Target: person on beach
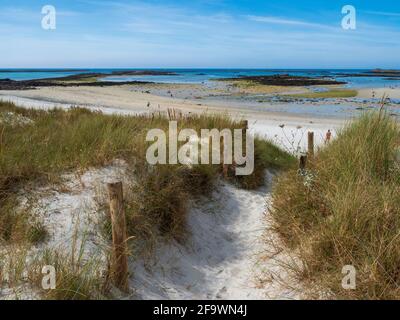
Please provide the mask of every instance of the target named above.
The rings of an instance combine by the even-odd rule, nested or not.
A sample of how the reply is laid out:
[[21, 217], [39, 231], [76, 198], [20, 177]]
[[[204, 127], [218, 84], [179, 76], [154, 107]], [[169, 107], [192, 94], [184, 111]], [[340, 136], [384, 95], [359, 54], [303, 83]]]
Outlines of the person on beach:
[[325, 144], [329, 143], [331, 139], [332, 134], [330, 128], [326, 134], [325, 143]]

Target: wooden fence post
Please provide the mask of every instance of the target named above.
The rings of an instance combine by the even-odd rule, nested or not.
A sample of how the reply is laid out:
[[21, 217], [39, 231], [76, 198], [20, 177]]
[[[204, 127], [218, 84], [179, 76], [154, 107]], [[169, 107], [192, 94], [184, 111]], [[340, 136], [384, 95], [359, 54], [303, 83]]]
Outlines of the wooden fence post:
[[247, 131], [249, 127], [248, 126], [248, 120], [244, 120], [242, 121], [243, 127], [244, 133], [245, 137], [247, 135]]
[[127, 255], [126, 232], [126, 221], [123, 203], [123, 191], [122, 182], [117, 182], [115, 183], [109, 183], [108, 187], [110, 203], [110, 209], [112, 228], [113, 248], [111, 272], [113, 281], [118, 288], [126, 292], [128, 291], [128, 268]]
[[306, 169], [307, 160], [307, 156], [300, 156], [299, 167], [300, 170], [303, 171]]
[[313, 157], [314, 155], [314, 132], [308, 132], [308, 155], [309, 157]]

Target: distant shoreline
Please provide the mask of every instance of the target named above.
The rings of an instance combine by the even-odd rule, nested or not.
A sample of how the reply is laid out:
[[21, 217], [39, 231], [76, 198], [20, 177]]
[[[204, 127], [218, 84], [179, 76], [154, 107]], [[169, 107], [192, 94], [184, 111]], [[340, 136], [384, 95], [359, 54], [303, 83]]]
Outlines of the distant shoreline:
[[[83, 82], [84, 78], [91, 78], [89, 82], [99, 81], [106, 82], [114, 82], [133, 83], [138, 82], [167, 83], [178, 83], [199, 84], [212, 82], [219, 79], [226, 80], [246, 79], [250, 81], [257, 81], [261, 83], [275, 85], [287, 85], [288, 83], [284, 77], [288, 76], [294, 80], [308, 80], [303, 83], [297, 81], [296, 85], [311, 85], [326, 84], [330, 81], [334, 84], [345, 84], [349, 87], [356, 88], [400, 86], [400, 71], [395, 70], [373, 69], [263, 69], [203, 69], [199, 68], [187, 69], [182, 68], [176, 69], [104, 69], [82, 68], [71, 69], [67, 68], [56, 68], [52, 69], [40, 68], [36, 69], [22, 68], [11, 68], [9, 69], [0, 69], [0, 80], [4, 83], [6, 81], [73, 81]], [[16, 85], [13, 86], [17, 89]]]

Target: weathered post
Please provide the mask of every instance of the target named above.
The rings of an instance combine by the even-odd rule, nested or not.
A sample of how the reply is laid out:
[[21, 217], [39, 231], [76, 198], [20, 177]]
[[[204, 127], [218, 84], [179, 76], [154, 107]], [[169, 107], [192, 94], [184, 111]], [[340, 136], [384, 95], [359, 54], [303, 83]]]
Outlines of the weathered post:
[[314, 132], [308, 132], [308, 155], [309, 157], [313, 157], [314, 155]]
[[245, 136], [247, 133], [248, 127], [249, 129], [248, 124], [248, 120], [244, 120], [243, 123], [243, 128]]
[[128, 291], [128, 268], [127, 255], [126, 232], [126, 221], [123, 203], [123, 188], [121, 182], [117, 182], [115, 183], [109, 183], [108, 187], [110, 203], [110, 211], [112, 227], [113, 248], [111, 272], [112, 278], [116, 286], [123, 291]]
[[307, 156], [303, 156], [305, 155], [301, 156], [300, 155], [299, 168], [302, 173], [306, 168], [307, 160]]
[[229, 169], [228, 165], [224, 164], [223, 163], [222, 169], [223, 167], [223, 175], [226, 180], [228, 177], [228, 169]]

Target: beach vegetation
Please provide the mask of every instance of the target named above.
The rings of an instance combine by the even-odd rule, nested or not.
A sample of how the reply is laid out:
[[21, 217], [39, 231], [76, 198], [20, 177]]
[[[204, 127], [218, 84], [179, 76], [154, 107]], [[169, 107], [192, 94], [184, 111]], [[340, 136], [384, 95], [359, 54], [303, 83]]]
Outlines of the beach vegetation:
[[[397, 122], [383, 111], [374, 113], [367, 113], [350, 123], [338, 133], [337, 138], [322, 148], [307, 164], [306, 172], [300, 172], [294, 169], [281, 175], [274, 186], [271, 212], [275, 222], [275, 229], [281, 236], [287, 246], [298, 253], [301, 263], [292, 265], [296, 275], [310, 285], [315, 298], [328, 297], [339, 299], [400, 299], [400, 275], [399, 271], [400, 259], [400, 174], [399, 151], [400, 131]], [[341, 271], [351, 265], [356, 270], [355, 288], [350, 289], [342, 283], [345, 276]]]
[[[110, 165], [116, 160], [123, 160], [129, 168], [129, 178], [132, 182], [127, 186], [125, 202], [128, 238], [138, 242], [144, 242], [146, 248], [155, 248], [156, 239], [176, 239], [183, 242], [188, 233], [186, 229], [186, 216], [192, 200], [204, 196], [209, 196], [217, 187], [217, 179], [223, 179], [240, 187], [250, 189], [257, 188], [265, 183], [265, 169], [280, 170], [292, 167], [296, 161], [292, 156], [281, 150], [271, 142], [256, 137], [254, 154], [255, 160], [254, 172], [249, 176], [237, 177], [232, 169], [224, 176], [222, 166], [215, 164], [183, 165], [150, 165], [146, 159], [146, 152], [151, 143], [146, 141], [146, 134], [150, 129], [159, 128], [168, 132], [170, 118], [161, 113], [138, 115], [106, 115], [100, 112], [77, 107], [66, 110], [57, 109], [39, 110], [20, 108], [11, 103], [0, 102], [0, 113], [12, 114], [18, 119], [26, 119], [22, 122], [0, 122], [0, 246], [16, 245], [28, 247], [45, 242], [48, 235], [48, 226], [28, 209], [19, 206], [20, 197], [33, 189], [46, 185], [61, 186], [63, 174], [73, 172], [83, 172], [92, 168], [100, 168]], [[82, 268], [63, 262], [68, 261], [63, 252], [52, 252], [43, 256], [60, 266], [64, 276], [59, 280], [60, 289], [48, 298], [91, 298], [88, 288], [93, 284], [98, 285], [97, 280], [87, 274], [91, 269]], [[191, 128], [200, 134], [201, 129], [243, 129], [242, 121], [233, 120], [225, 115], [203, 114], [185, 116], [180, 115], [177, 120], [178, 129]], [[105, 240], [111, 238], [109, 215], [105, 214], [102, 220]], [[76, 289], [83, 279], [84, 288], [79, 287], [79, 295]], [[103, 205], [107, 214], [106, 204]]]

